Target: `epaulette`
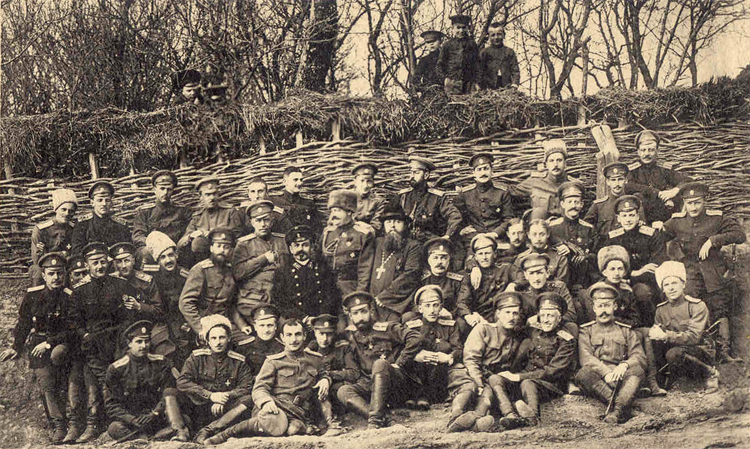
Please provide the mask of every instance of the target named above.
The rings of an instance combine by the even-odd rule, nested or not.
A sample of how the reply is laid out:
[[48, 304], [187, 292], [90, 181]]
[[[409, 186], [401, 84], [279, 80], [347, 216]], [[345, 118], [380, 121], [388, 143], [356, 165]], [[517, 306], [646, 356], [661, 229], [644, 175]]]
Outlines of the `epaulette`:
[[149, 360], [154, 361], [161, 361], [165, 359], [164, 355], [148, 353], [147, 356]]
[[244, 362], [245, 361], [245, 357], [238, 353], [230, 350], [229, 352], [228, 350], [228, 356], [233, 359]]
[[348, 340], [338, 340], [333, 346], [337, 348], [345, 346], [349, 346], [349, 344]]
[[476, 183], [472, 183], [474, 184], [471, 184], [460, 189], [462, 190], [459, 191], [463, 192], [467, 192], [472, 190], [476, 188], [477, 184]]
[[606, 197], [598, 199], [593, 202], [593, 204], [600, 204], [606, 202], [609, 198], [607, 195]]
[[45, 288], [45, 285], [40, 285], [38, 286], [27, 288], [27, 292], [32, 292], [41, 290]]
[[72, 286], [75, 289], [83, 285], [88, 284], [91, 280], [90, 276], [88, 275], [86, 275], [86, 276], [79, 281], [79, 282]]
[[269, 192], [268, 195], [271, 196], [279, 196], [283, 195], [283, 191], [275, 191], [273, 192]]
[[493, 182], [492, 184], [495, 188], [499, 190], [506, 191], [508, 190], [508, 188], [505, 184], [501, 183], [497, 183]]
[[535, 171], [531, 173], [530, 177], [537, 178], [542, 178], [546, 177], [547, 173], [545, 172]]
[[664, 301], [660, 303], [656, 306], [657, 308], [667, 304], [669, 303], [668, 299], [667, 301]]
[[214, 267], [213, 261], [209, 259], [205, 259], [199, 263], [199, 266], [204, 269], [210, 268]]
[[304, 351], [304, 352], [315, 356], [322, 357], [324, 356], [321, 353], [314, 351], [309, 348], [305, 348]]
[[424, 280], [430, 277], [431, 276], [431, 272], [427, 271], [426, 270], [423, 274], [421, 279]]
[[672, 214], [671, 218], [682, 218], [686, 217], [687, 213], [687, 212], [682, 211], [684, 212], [676, 212]]
[[628, 324], [623, 323], [618, 321], [615, 321], [615, 323], [623, 327], [630, 328], [632, 328], [632, 326]]
[[649, 236], [653, 236], [656, 231], [654, 228], [645, 225], [641, 225], [640, 227], [639, 225], [639, 232], [645, 235]]
[[284, 233], [272, 232], [271, 234], [276, 237], [281, 238], [285, 238], [285, 234]]
[[275, 354], [266, 356], [266, 359], [275, 360], [279, 359], [284, 357], [285, 353], [283, 352], [282, 352]]
[[630, 285], [625, 282], [621, 282], [619, 286], [620, 289], [625, 290], [632, 292], [633, 291]]
[[561, 338], [566, 341], [570, 341], [574, 339], [574, 336], [565, 330], [562, 329], [558, 330], [557, 335]]
[[437, 196], [441, 197], [445, 195], [445, 192], [438, 189], [432, 188], [428, 188], [427, 190], [428, 192]]
[[400, 195], [402, 195], [411, 192], [413, 189], [411, 187], [407, 187], [409, 188], [406, 188], [399, 190], [397, 194]]
[[87, 212], [89, 213], [85, 213], [79, 216], [79, 221], [83, 221], [87, 220], [92, 219], [93, 216], [93, 212]]
[[442, 325], [451, 327], [455, 326], [455, 320], [451, 319], [438, 319], [438, 323]]
[[674, 168], [676, 164], [677, 163], [671, 162], [665, 162], [661, 164], [662, 167], [670, 170]]
[[688, 295], [685, 295], [685, 299], [689, 302], [695, 303], [699, 303], [703, 302], [701, 300]]
[[240, 346], [248, 344], [253, 342], [254, 340], [255, 342], [255, 336], [251, 336], [247, 338], [242, 340], [237, 341], [237, 343], [236, 344]]
[[73, 294], [73, 291], [67, 287], [63, 289], [63, 292], [70, 296], [71, 295]]
[[120, 368], [128, 364], [130, 360], [129, 356], [127, 355], [126, 355], [111, 364], [116, 368]]
[[121, 218], [116, 216], [111, 216], [112, 221], [113, 221], [124, 226], [127, 226], [127, 222]]
[[723, 214], [724, 213], [720, 210], [706, 210], [706, 215], [711, 216], [722, 216]]
[[580, 225], [591, 228], [593, 229], [594, 227], [593, 225], [584, 220], [579, 218], [578, 222], [579, 222]]
[[389, 323], [387, 322], [377, 322], [373, 324], [373, 330], [380, 331], [386, 331], [388, 327]]
[[184, 268], [180, 267], [180, 275], [185, 278], [187, 278], [189, 275], [189, 270], [188, 270]]
[[239, 238], [237, 241], [237, 243], [248, 241], [256, 237], [257, 236], [253, 233], [252, 233], [250, 234], [249, 234]]
[[369, 234], [375, 230], [368, 224], [363, 222], [355, 222], [353, 225], [353, 229], [354, 229], [362, 234], [366, 234], [365, 235]]
[[511, 247], [510, 243], [506, 242], [498, 242], [497, 245], [497, 249], [500, 250], [507, 250], [511, 248]]
[[218, 207], [220, 208], [227, 209], [231, 209], [234, 207], [230, 205], [225, 203], [220, 203]]
[[565, 221], [564, 220], [563, 217], [559, 217], [552, 219], [549, 223], [550, 226], [561, 224]]
[[625, 231], [624, 228], [618, 228], [614, 230], [609, 232], [608, 234], [609, 238], [613, 238], [618, 237], [624, 235]]
[[452, 272], [448, 272], [446, 276], [447, 277], [450, 279], [457, 281], [463, 281], [464, 277], [463, 275], [456, 273]]
[[353, 332], [357, 330], [356, 326], [352, 324], [348, 326], [344, 329], [347, 331]]
[[142, 268], [142, 271], [145, 272], [158, 272], [159, 270], [159, 265], [155, 264], [144, 264]]
[[153, 276], [150, 275], [141, 271], [136, 271], [135, 277], [145, 282], [150, 282], [153, 280]]
[[41, 223], [36, 226], [41, 230], [47, 228], [53, 225], [53, 220], [48, 220], [46, 221]]
[[204, 356], [211, 355], [211, 350], [207, 348], [201, 348], [192, 351], [192, 355], [197, 356]]
[[597, 321], [592, 321], [585, 323], [579, 326], [582, 327], [587, 327], [592, 325]]
[[150, 203], [152, 204], [146, 204], [139, 207], [138, 206], [138, 210], [143, 210], [153, 208], [155, 207], [155, 203]]
[[421, 319], [413, 319], [415, 320], [411, 320], [404, 324], [411, 329], [417, 328], [422, 326], [423, 323]]
[[109, 276], [114, 278], [122, 280], [127, 281], [127, 279], [121, 276], [120, 276], [119, 272], [115, 272], [113, 273], [109, 273]]
[[641, 163], [640, 162], [636, 162], [628, 165], [629, 172], [637, 169], [641, 167]]
[[273, 211], [279, 214], [284, 214], [285, 210], [282, 208], [278, 206], [274, 206]]

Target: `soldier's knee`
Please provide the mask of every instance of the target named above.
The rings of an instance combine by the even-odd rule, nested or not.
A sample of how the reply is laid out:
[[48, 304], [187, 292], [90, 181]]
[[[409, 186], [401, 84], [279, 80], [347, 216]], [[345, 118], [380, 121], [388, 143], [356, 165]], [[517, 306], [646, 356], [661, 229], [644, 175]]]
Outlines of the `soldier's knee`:
[[306, 433], [306, 428], [305, 424], [301, 421], [297, 419], [293, 419], [289, 421], [287, 429], [287, 434], [291, 436], [294, 435], [302, 435]]
[[673, 347], [666, 351], [665, 357], [667, 362], [671, 365], [678, 365], [682, 364], [684, 357], [684, 352], [682, 348], [677, 347]]
[[55, 366], [59, 366], [63, 364], [67, 361], [67, 355], [69, 351], [69, 346], [62, 344], [54, 347], [50, 354], [50, 359], [51, 363]]
[[390, 363], [384, 359], [378, 359], [373, 363], [372, 368], [372, 374], [373, 376], [377, 374], [387, 373], [391, 367]]
[[503, 387], [507, 384], [507, 380], [502, 376], [498, 374], [492, 374], [488, 379], [488, 383], [492, 388], [499, 387]]
[[237, 398], [232, 401], [233, 406], [243, 405], [247, 408], [251, 410], [253, 405], [252, 396], [248, 394]]
[[335, 394], [341, 404], [346, 404], [347, 400], [352, 397], [355, 393], [353, 388], [349, 385], [342, 385]]
[[124, 437], [130, 433], [131, 429], [127, 425], [122, 422], [118, 421], [114, 421], [109, 424], [107, 430], [108, 435], [114, 440], [118, 440]]
[[585, 367], [580, 368], [574, 377], [575, 382], [580, 385], [590, 384], [597, 380], [599, 376], [594, 370], [588, 367], [584, 366]]
[[520, 389], [523, 391], [528, 391], [536, 389], [536, 384], [533, 380], [529, 379], [525, 379], [521, 381], [520, 385]]

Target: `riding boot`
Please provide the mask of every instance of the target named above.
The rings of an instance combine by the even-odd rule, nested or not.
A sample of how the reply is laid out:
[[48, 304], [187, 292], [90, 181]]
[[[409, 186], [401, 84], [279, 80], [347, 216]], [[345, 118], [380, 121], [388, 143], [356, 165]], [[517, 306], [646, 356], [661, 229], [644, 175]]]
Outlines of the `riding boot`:
[[52, 444], [60, 444], [66, 435], [66, 429], [64, 416], [57, 397], [53, 391], [44, 392], [44, 400], [52, 423], [54, 427], [54, 432], [51, 438]]
[[221, 444], [231, 438], [237, 437], [242, 438], [256, 436], [261, 436], [266, 434], [260, 426], [260, 422], [258, 418], [252, 418], [243, 421], [228, 428], [205, 440], [204, 445], [216, 445]]
[[239, 404], [225, 413], [218, 419], [199, 430], [194, 439], [197, 444], [203, 444], [205, 440], [216, 433], [225, 429], [230, 425], [243, 413], [247, 410], [247, 406], [243, 404]]
[[84, 431], [75, 442], [78, 443], [85, 443], [96, 439], [99, 435], [98, 423], [99, 417], [99, 406], [100, 402], [98, 388], [95, 381], [86, 385], [87, 391], [88, 414], [86, 418], [86, 426]]
[[385, 373], [380, 372], [373, 375], [372, 391], [368, 421], [368, 427], [377, 428], [386, 427], [388, 424], [386, 414], [388, 386], [388, 379]]
[[638, 393], [641, 381], [641, 378], [637, 376], [629, 376], [624, 379], [618, 392], [615, 398], [613, 410], [604, 418], [605, 422], [612, 423], [622, 423], [627, 421], [631, 405], [634, 400], [637, 393]]
[[653, 396], [658, 397], [667, 395], [667, 391], [661, 388], [658, 383], [656, 377], [657, 369], [656, 364], [656, 360], [651, 340], [647, 336], [643, 338], [643, 344], [647, 360], [646, 372], [648, 386], [641, 389], [644, 393], [644, 396]]
[[165, 412], [171, 429], [175, 431], [175, 435], [171, 439], [172, 441], [189, 442], [189, 430], [185, 424], [176, 396], [169, 395], [165, 397]]
[[720, 379], [719, 372], [713, 367], [705, 363], [696, 357], [690, 354], [686, 354], [683, 356], [685, 361], [693, 364], [700, 368], [706, 378], [706, 383], [705, 387], [708, 393], [718, 390], [718, 387]]
[[721, 318], [718, 320], [719, 324], [719, 338], [717, 339], [718, 359], [719, 362], [732, 363], [740, 362], [743, 360], [732, 356], [730, 351], [731, 345], [730, 327], [728, 318]]
[[612, 396], [613, 392], [612, 388], [603, 380], [600, 380], [595, 382], [590, 386], [589, 391], [594, 394], [595, 398], [599, 400], [605, 404], [608, 404]]
[[474, 395], [474, 391], [463, 391], [458, 393], [451, 403], [451, 413], [447, 427], [450, 432], [455, 432], [469, 429], [473, 425], [476, 418], [467, 426], [461, 423], [456, 423], [457, 418], [458, 418], [466, 412]]

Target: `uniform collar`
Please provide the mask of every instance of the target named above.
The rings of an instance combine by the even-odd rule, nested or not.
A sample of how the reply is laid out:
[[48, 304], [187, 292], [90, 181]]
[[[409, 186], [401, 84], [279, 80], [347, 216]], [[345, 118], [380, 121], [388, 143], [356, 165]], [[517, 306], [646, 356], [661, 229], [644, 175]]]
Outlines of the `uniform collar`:
[[492, 180], [489, 181], [485, 183], [477, 183], [477, 189], [481, 192], [483, 193], [488, 191], [494, 187], [494, 185]]

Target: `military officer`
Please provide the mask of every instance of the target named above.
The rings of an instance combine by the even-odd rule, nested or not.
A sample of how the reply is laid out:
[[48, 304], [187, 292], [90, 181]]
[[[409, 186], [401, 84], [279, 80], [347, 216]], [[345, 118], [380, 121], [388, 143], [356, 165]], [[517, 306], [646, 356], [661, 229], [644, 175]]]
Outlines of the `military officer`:
[[33, 286], [44, 285], [41, 269], [38, 263], [41, 256], [49, 252], [61, 252], [68, 258], [71, 254], [71, 244], [74, 225], [72, 220], [78, 208], [78, 204], [75, 192], [69, 189], [57, 189], [52, 192], [52, 205], [55, 217], [33, 226], [31, 233], [31, 256], [32, 264], [28, 271]]
[[162, 303], [162, 299], [152, 275], [136, 269], [136, 249], [134, 245], [128, 242], [120, 242], [110, 247], [109, 251], [109, 255], [112, 260], [116, 270], [115, 275], [125, 280], [136, 290], [137, 294], [134, 300], [133, 307], [137, 310], [141, 312], [142, 317], [153, 321], [161, 317], [166, 312], [166, 306]]
[[249, 205], [246, 209], [255, 232], [239, 239], [233, 254], [232, 266], [234, 277], [238, 285], [237, 299], [233, 314], [233, 321], [235, 325], [233, 332], [233, 341], [239, 341], [244, 338], [240, 333], [251, 335], [252, 327], [248, 322], [253, 310], [260, 305], [270, 303], [274, 275], [278, 268], [287, 264], [290, 256], [283, 234], [272, 232], [274, 204], [268, 200], [259, 200]]
[[429, 174], [437, 168], [432, 162], [425, 158], [417, 156], [409, 156], [410, 176], [409, 181], [410, 187], [403, 189], [398, 192], [400, 204], [411, 220], [411, 238], [422, 244], [431, 238], [441, 236], [451, 239], [459, 229], [462, 219], [461, 214], [445, 195], [443, 191], [428, 186]]
[[[508, 243], [502, 242], [498, 242], [498, 247], [497, 264], [507, 263], [511, 264], [517, 257], [521, 253], [527, 250], [529, 246], [526, 236], [525, 224], [523, 220], [519, 218], [511, 218], [508, 223], [509, 225], [507, 231]], [[467, 261], [466, 267], [468, 270], [469, 264]]]
[[721, 210], [706, 209], [706, 199], [709, 189], [705, 183], [686, 183], [681, 186], [679, 193], [685, 204], [685, 212], [675, 213], [664, 225], [667, 240], [675, 240], [670, 244], [675, 248], [670, 258], [684, 263], [687, 271], [687, 283], [686, 292], [692, 296], [703, 299], [708, 307], [713, 321], [719, 321], [719, 356], [726, 361], [736, 361], [730, 354], [730, 327], [728, 318], [731, 314], [732, 295], [731, 278], [726, 277], [728, 267], [720, 251], [723, 246], [731, 244], [740, 244], [746, 242], [746, 236], [739, 224], [733, 219], [724, 215]]
[[250, 393], [253, 380], [251, 371], [245, 362], [245, 356], [231, 350], [231, 322], [224, 315], [208, 315], [201, 318], [202, 340], [207, 342], [208, 347], [194, 350], [187, 359], [177, 380], [177, 389], [189, 397], [191, 404], [191, 415], [194, 419], [194, 426], [199, 429], [194, 438], [195, 443], [203, 444], [207, 438], [225, 429], [241, 418], [245, 411], [252, 407]]
[[338, 398], [346, 408], [368, 418], [368, 428], [388, 427], [387, 403], [402, 399], [415, 389], [417, 382], [414, 374], [408, 371], [412, 362], [422, 345], [419, 333], [398, 323], [374, 321], [374, 297], [367, 292], [352, 292], [344, 298], [344, 307], [351, 323], [346, 329], [353, 356], [354, 366], [360, 373], [360, 379], [355, 383], [348, 383], [339, 389]]
[[[482, 322], [491, 320], [495, 313], [494, 300], [495, 295], [505, 290], [512, 281], [512, 267], [508, 264], [495, 265], [497, 243], [493, 237], [482, 234], [478, 234], [472, 239], [471, 250], [478, 265], [469, 276], [464, 276], [463, 285], [458, 298], [457, 315], [461, 317], [472, 327]], [[478, 278], [474, 275], [476, 271], [480, 272]]]
[[336, 277], [338, 289], [345, 295], [354, 291], [363, 291], [368, 287], [374, 250], [374, 234], [355, 223], [352, 216], [357, 211], [357, 195], [354, 191], [346, 190], [335, 190], [330, 193], [328, 203], [330, 214], [328, 225], [323, 232], [321, 242], [321, 248], [323, 259], [330, 268]]
[[322, 230], [322, 221], [317, 207], [314, 201], [304, 197], [300, 194], [303, 182], [303, 175], [301, 169], [293, 166], [288, 166], [283, 173], [283, 180], [284, 190], [279, 194], [272, 194], [270, 198], [278, 208], [283, 211], [280, 221], [279, 232], [286, 233], [295, 226], [306, 225], [312, 229], [315, 235], [319, 235]]
[[419, 92], [428, 92], [431, 88], [437, 90], [442, 89], [444, 82], [443, 78], [437, 67], [441, 43], [444, 36], [442, 32], [434, 30], [427, 30], [420, 34], [424, 42], [424, 51], [423, 55], [418, 62], [414, 73], [413, 84], [415, 89]]
[[86, 245], [93, 242], [101, 242], [108, 246], [121, 242], [129, 242], [131, 237], [129, 228], [113, 216], [113, 199], [115, 188], [110, 182], [101, 180], [94, 183], [87, 192], [94, 211], [90, 218], [80, 221], [75, 225], [71, 239], [72, 254], [80, 254]]
[[283, 344], [277, 337], [279, 313], [275, 306], [266, 304], [256, 307], [251, 316], [254, 330], [254, 335], [240, 337], [243, 339], [235, 341], [235, 350], [244, 356], [253, 376], [257, 375], [267, 356], [279, 353], [284, 349]]
[[[170, 437], [175, 441], [188, 442], [189, 432], [184, 422], [178, 402], [174, 378], [171, 373], [171, 363], [161, 355], [149, 353], [152, 325], [149, 321], [141, 320], [131, 325], [122, 333], [129, 344], [126, 355], [109, 365], [104, 382], [105, 407], [112, 421], [107, 431], [110, 436], [118, 442], [133, 438], [146, 437], [155, 433], [155, 439], [166, 439]], [[164, 426], [165, 417], [168, 424], [167, 429], [161, 430], [159, 426]]]
[[356, 165], [351, 172], [354, 179], [354, 190], [357, 195], [357, 210], [353, 215], [353, 219], [361, 224], [368, 224], [372, 229], [374, 234], [379, 234], [382, 229], [382, 221], [379, 219], [383, 212], [386, 203], [384, 198], [374, 192], [373, 193], [374, 179], [378, 171], [377, 166], [373, 163], [364, 162]]
[[547, 270], [550, 279], [557, 280], [562, 282], [567, 285], [569, 278], [569, 265], [568, 258], [551, 245], [551, 234], [550, 227], [547, 221], [543, 219], [534, 218], [529, 222], [527, 236], [530, 248], [519, 255], [513, 263], [514, 271], [515, 269], [514, 279], [517, 284], [523, 284], [525, 280], [519, 261], [525, 256], [531, 253], [546, 254], [549, 258], [549, 262]]
[[[262, 176], [255, 176], [248, 181], [248, 203], [242, 203], [241, 206], [245, 207], [245, 218], [252, 220], [251, 214], [247, 207], [259, 201], [270, 201], [268, 190], [268, 184]], [[282, 215], [284, 211], [282, 208], [274, 205], [272, 210], [269, 215], [271, 219], [271, 231], [278, 232], [280, 228]], [[246, 224], [245, 226], [249, 231], [253, 232], [256, 230], [252, 227], [252, 223]]]
[[155, 198], [154, 203], [139, 207], [133, 220], [132, 231], [132, 240], [138, 252], [136, 255], [139, 262], [146, 263], [155, 262], [149, 256], [146, 246], [146, 238], [153, 231], [161, 231], [174, 241], [178, 241], [184, 233], [186, 228], [192, 217], [192, 211], [187, 207], [172, 204], [172, 196], [178, 184], [177, 176], [169, 170], [159, 170], [152, 176], [151, 181]]
[[69, 270], [68, 269], [69, 279], [67, 285], [72, 286], [78, 284], [82, 279], [88, 275], [85, 259], [80, 255], [74, 255], [69, 258], [68, 262]]
[[609, 403], [612, 396], [615, 395], [612, 409], [603, 420], [614, 425], [628, 420], [628, 412], [643, 379], [646, 362], [644, 351], [637, 334], [628, 325], [614, 321], [614, 311], [618, 293], [614, 287], [602, 282], [592, 285], [589, 289], [589, 295], [593, 299], [596, 319], [581, 326], [579, 337], [579, 359], [581, 367], [575, 376], [576, 383], [587, 393], [605, 404]]
[[524, 284], [510, 286], [510, 291], [518, 291], [523, 301], [523, 313], [526, 320], [538, 312], [536, 308], [536, 299], [542, 292], [553, 292], [564, 298], [567, 304], [567, 309], [563, 316], [564, 320], [571, 323], [578, 323], [583, 309], [575, 300], [567, 287], [561, 280], [550, 279], [548, 270], [549, 256], [543, 253], [530, 252], [518, 258], [518, 265], [521, 270], [525, 280]]
[[[604, 241], [607, 237], [607, 234], [618, 227], [614, 205], [615, 201], [623, 195], [627, 194], [626, 189], [626, 177], [628, 173], [628, 165], [621, 162], [613, 162], [603, 167], [603, 173], [606, 179], [608, 195], [606, 197], [595, 200], [584, 217], [584, 221], [588, 222], [595, 227], [597, 237]], [[643, 208], [639, 208], [638, 213], [640, 221], [647, 221], [642, 209]]]
[[210, 257], [196, 264], [190, 271], [179, 299], [179, 309], [196, 335], [206, 335], [202, 331], [200, 319], [204, 316], [215, 314], [228, 315], [235, 299], [236, 287], [230, 260], [235, 241], [234, 235], [230, 229], [218, 227], [208, 232], [208, 240], [210, 244]]
[[71, 305], [71, 290], [65, 287], [66, 277], [66, 259], [62, 252], [49, 252], [39, 257], [38, 264], [44, 284], [28, 288], [19, 309], [19, 317], [14, 334], [15, 338], [12, 347], [0, 352], [0, 362], [17, 358], [23, 350], [28, 338], [29, 357], [29, 367], [34, 373], [48, 414], [55, 430], [50, 442], [54, 444], [74, 442], [81, 430], [75, 416], [71, 416], [70, 425], [66, 434], [65, 399], [58, 396], [59, 387], [58, 382], [69, 380], [71, 408], [75, 415], [80, 414], [81, 399], [75, 393], [78, 389], [74, 383], [80, 375], [81, 364], [76, 362], [72, 371], [68, 365], [74, 342], [73, 338], [74, 334], [67, 319]]

